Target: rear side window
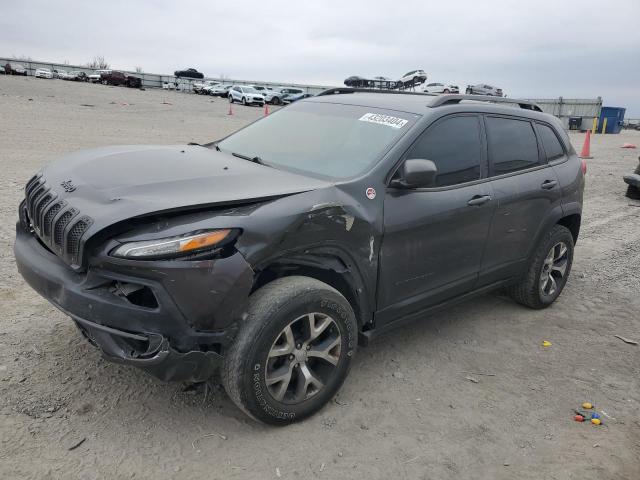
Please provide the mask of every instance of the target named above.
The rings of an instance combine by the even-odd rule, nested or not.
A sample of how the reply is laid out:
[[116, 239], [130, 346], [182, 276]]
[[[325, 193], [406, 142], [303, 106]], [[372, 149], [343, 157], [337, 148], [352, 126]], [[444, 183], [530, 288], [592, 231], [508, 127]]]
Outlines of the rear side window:
[[538, 130], [546, 155], [547, 161], [552, 161], [561, 158], [565, 155], [563, 147], [552, 129], [546, 125], [538, 124]]
[[530, 121], [493, 117], [486, 117], [486, 124], [489, 154], [492, 161], [493, 175], [501, 175], [533, 167], [539, 165], [539, 157], [536, 137]]
[[480, 179], [480, 169], [482, 145], [479, 119], [475, 116], [460, 116], [448, 118], [437, 123], [428, 129], [410, 150], [405, 158], [418, 158], [432, 160], [436, 165], [438, 170], [435, 184], [440, 187], [449, 186]]

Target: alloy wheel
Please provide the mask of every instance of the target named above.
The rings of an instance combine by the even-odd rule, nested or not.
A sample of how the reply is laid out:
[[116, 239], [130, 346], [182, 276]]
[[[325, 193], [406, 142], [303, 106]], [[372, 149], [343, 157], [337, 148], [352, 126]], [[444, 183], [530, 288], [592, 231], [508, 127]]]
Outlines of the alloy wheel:
[[314, 312], [300, 316], [288, 324], [280, 333], [274, 342], [268, 354], [265, 380], [269, 393], [276, 401], [288, 404], [295, 404], [305, 401], [320, 392], [334, 375], [340, 358], [342, 343], [342, 337], [338, 326], [334, 319], [323, 313]]
[[568, 264], [568, 246], [563, 242], [558, 242], [549, 251], [543, 262], [539, 285], [541, 296], [546, 297], [555, 295], [564, 280]]

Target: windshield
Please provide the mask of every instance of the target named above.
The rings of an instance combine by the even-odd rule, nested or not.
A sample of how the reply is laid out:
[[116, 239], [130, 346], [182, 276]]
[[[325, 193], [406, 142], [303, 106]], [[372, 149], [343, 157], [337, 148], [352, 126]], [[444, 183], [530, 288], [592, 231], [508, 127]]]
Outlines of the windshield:
[[250, 159], [258, 157], [261, 162], [272, 167], [334, 179], [344, 179], [356, 176], [370, 169], [384, 154], [411, 126], [419, 116], [414, 114], [357, 106], [303, 101], [295, 103], [268, 116], [231, 135], [217, 144], [220, 149], [228, 153], [234, 153]]
[[257, 93], [257, 91], [252, 87], [242, 87], [242, 90], [246, 93]]

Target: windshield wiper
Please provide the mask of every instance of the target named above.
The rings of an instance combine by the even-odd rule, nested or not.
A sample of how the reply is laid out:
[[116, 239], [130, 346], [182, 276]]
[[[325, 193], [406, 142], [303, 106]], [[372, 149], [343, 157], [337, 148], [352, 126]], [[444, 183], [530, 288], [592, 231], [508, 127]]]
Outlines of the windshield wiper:
[[233, 152], [232, 151], [232, 155], [239, 158], [246, 160], [251, 161], [258, 164], [266, 166], [270, 166], [265, 164], [263, 160], [258, 156], [251, 157], [241, 154]]

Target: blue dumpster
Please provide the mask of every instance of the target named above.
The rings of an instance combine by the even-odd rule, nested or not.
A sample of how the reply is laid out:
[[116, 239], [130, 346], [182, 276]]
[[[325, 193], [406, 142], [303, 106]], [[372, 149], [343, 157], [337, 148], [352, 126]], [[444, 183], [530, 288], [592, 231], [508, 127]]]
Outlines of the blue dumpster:
[[622, 129], [626, 108], [618, 107], [606, 107], [602, 107], [597, 130], [599, 134], [602, 130], [605, 117], [607, 120], [606, 130], [605, 133], [610, 134], [618, 134]]

